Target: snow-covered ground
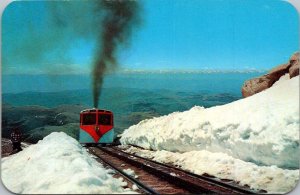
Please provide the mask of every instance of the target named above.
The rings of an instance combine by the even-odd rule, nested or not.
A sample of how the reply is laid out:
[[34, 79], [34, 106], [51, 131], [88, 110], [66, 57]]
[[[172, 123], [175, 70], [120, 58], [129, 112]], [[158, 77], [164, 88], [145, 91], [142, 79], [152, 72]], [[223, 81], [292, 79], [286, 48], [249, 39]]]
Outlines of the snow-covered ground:
[[136, 193], [128, 189], [123, 189], [127, 184], [121, 180], [112, 177], [113, 171], [106, 169], [100, 164], [74, 139], [62, 132], [53, 132], [35, 145], [30, 145], [22, 151], [14, 155], [2, 159], [1, 175], [3, 184], [13, 193], [38, 194], [49, 194], [53, 193], [58, 194], [65, 194], [69, 193], [76, 194], [97, 194], [102, 193], [106, 194], [117, 193]]
[[225, 178], [229, 177], [253, 188], [262, 188], [268, 190], [268, 192], [287, 192], [293, 189], [299, 178], [299, 76], [291, 79], [284, 77], [272, 87], [262, 92], [247, 98], [236, 101], [229, 104], [207, 108], [196, 106], [188, 111], [172, 113], [168, 115], [142, 121], [136, 125], [132, 126], [125, 130], [120, 141], [123, 145], [130, 144], [157, 151], [155, 158], [163, 162], [171, 161], [187, 169], [200, 174], [205, 172], [218, 177]]

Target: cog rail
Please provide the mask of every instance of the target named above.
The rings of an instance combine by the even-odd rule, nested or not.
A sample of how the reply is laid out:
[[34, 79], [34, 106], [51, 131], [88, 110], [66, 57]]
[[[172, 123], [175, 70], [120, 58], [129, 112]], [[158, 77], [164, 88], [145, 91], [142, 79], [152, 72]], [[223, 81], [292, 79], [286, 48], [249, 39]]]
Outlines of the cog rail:
[[[97, 160], [105, 164], [114, 170], [128, 181], [136, 185], [141, 193], [152, 194], [193, 194], [206, 193], [229, 194], [254, 194], [254, 192], [226, 184], [219, 181], [212, 180], [212, 179], [195, 175], [171, 166], [166, 165], [125, 152], [117, 147], [88, 147], [88, 150], [97, 157]], [[131, 174], [127, 173], [131, 171]]]

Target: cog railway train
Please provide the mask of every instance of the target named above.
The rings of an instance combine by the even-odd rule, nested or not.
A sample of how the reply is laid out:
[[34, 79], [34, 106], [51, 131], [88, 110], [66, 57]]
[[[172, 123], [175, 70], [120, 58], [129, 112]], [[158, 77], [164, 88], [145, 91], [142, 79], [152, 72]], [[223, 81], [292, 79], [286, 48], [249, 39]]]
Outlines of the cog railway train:
[[79, 142], [82, 144], [109, 144], [113, 142], [114, 136], [114, 119], [112, 111], [96, 109], [95, 108], [93, 109], [87, 109], [80, 112], [80, 125]]

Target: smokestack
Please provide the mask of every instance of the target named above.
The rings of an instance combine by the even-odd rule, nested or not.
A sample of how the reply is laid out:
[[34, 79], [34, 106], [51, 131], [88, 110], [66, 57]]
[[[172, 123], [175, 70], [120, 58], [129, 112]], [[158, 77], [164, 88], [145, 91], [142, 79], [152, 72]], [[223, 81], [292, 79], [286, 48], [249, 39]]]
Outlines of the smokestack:
[[118, 64], [116, 57], [116, 51], [119, 45], [127, 42], [133, 28], [139, 21], [138, 13], [139, 9], [139, 5], [137, 1], [131, 0], [102, 0], [100, 3], [101, 8], [105, 10], [105, 14], [101, 26], [102, 30], [99, 38], [99, 47], [95, 57], [95, 60], [92, 74], [93, 78], [93, 95], [94, 107], [97, 108], [98, 106], [98, 101], [101, 94], [101, 90], [103, 82], [104, 75], [107, 70], [112, 70], [116, 68]]

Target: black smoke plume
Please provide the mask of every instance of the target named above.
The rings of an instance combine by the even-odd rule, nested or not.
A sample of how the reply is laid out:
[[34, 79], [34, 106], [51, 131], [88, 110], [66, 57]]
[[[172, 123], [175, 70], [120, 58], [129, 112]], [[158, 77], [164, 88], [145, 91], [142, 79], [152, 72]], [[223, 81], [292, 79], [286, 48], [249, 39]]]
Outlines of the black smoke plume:
[[[2, 45], [4, 46], [2, 52], [2, 70], [10, 73], [14, 73], [20, 69], [19, 66], [23, 66], [26, 73], [33, 74], [39, 73], [52, 75], [61, 74], [77, 73], [78, 69], [73, 65], [78, 63], [70, 51], [75, 48], [82, 51], [86, 48], [84, 44], [94, 44], [96, 45], [92, 60], [86, 60], [93, 65], [92, 75], [93, 79], [92, 83], [94, 106], [98, 108], [98, 101], [101, 91], [104, 73], [108, 70], [112, 70], [118, 66], [116, 55], [119, 46], [128, 43], [133, 28], [140, 24], [139, 11], [140, 13], [140, 5], [138, 1], [128, 0], [75, 0], [71, 1], [17, 1], [3, 14]], [[37, 21], [37, 15], [42, 17]], [[90, 59], [90, 55], [85, 58]]]
[[139, 5], [137, 1], [129, 0], [104, 0], [100, 2], [100, 7], [105, 10], [105, 15], [101, 25], [102, 30], [99, 39], [100, 46], [96, 55], [93, 71], [93, 93], [94, 107], [97, 108], [103, 82], [104, 75], [107, 70], [113, 70], [118, 64], [116, 55], [119, 45], [127, 43], [129, 37], [134, 27], [138, 24], [139, 20], [138, 13], [139, 9]]

